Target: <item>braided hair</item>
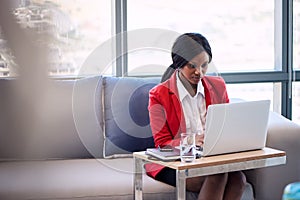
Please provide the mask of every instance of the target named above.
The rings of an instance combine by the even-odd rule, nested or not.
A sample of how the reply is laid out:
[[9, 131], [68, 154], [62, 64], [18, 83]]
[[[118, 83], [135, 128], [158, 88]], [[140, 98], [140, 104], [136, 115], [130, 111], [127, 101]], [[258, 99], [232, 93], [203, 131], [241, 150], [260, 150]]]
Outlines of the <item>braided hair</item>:
[[204, 51], [209, 55], [209, 62], [211, 62], [212, 58], [211, 48], [206, 38], [202, 35], [198, 33], [186, 33], [179, 36], [174, 43], [172, 48], [172, 52], [171, 54], [173, 62], [167, 69], [164, 73], [162, 77], [161, 82], [165, 81], [165, 80], [169, 79], [176, 69], [181, 68], [184, 66], [197, 55]]

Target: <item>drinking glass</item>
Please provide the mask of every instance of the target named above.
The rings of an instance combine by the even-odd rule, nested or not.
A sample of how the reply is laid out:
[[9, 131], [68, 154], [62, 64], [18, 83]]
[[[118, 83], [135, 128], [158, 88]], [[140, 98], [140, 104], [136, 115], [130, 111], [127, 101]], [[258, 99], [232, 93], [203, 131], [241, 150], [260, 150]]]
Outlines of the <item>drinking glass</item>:
[[181, 133], [180, 146], [180, 154], [181, 162], [193, 162], [196, 158], [196, 152], [195, 137], [195, 133]]

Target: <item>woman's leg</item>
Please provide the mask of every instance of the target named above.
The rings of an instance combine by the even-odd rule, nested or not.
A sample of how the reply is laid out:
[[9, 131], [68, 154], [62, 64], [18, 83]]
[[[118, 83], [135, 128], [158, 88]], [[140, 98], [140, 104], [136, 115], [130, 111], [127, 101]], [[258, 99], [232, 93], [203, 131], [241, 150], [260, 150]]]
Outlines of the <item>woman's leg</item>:
[[238, 172], [234, 172], [228, 173], [228, 179], [226, 187], [224, 196], [224, 200], [240, 200], [244, 191], [246, 183], [246, 178], [243, 172], [239, 171]]
[[[163, 182], [172, 186], [176, 187], [176, 170], [169, 168], [165, 168], [156, 176], [156, 180]], [[202, 177], [195, 177], [186, 179], [186, 188], [188, 191], [195, 192], [199, 193], [201, 187], [206, 177], [204, 176]]]
[[[156, 180], [163, 182], [172, 186], [176, 187], [176, 170], [169, 168], [165, 168], [156, 176]], [[202, 176], [204, 177], [195, 177], [186, 179], [186, 189], [189, 191], [199, 193], [200, 190], [204, 181], [206, 178], [206, 176]]]
[[206, 176], [203, 176], [199, 177], [195, 177], [186, 179], [186, 188], [187, 190], [192, 192], [199, 193], [200, 190], [206, 178]]
[[176, 187], [176, 170], [175, 170], [167, 167], [165, 168], [157, 174], [157, 175], [155, 179], [162, 182], [172, 186]]
[[228, 174], [226, 173], [222, 174], [218, 174], [207, 176], [204, 181], [199, 194], [198, 199], [199, 200], [223, 200], [223, 198], [227, 181], [228, 179]]
[[[188, 178], [186, 181], [186, 188], [188, 191], [195, 192], [199, 193], [198, 198], [200, 200], [219, 200], [226, 199], [231, 200], [240, 199], [243, 193], [245, 186], [246, 180], [245, 175], [241, 172], [230, 172], [232, 173], [219, 174], [207, 176]], [[157, 175], [156, 180], [163, 182], [176, 187], [176, 170], [168, 168], [165, 168]]]

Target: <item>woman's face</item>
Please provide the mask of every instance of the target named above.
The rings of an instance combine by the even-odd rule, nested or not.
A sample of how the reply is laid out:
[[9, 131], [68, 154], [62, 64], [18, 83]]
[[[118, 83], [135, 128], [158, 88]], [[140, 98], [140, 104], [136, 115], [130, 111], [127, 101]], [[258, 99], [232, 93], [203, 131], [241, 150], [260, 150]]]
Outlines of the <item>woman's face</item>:
[[191, 84], [198, 84], [201, 79], [206, 73], [208, 67], [209, 59], [209, 55], [204, 51], [202, 52], [196, 56], [183, 67], [180, 70], [182, 74], [190, 83]]

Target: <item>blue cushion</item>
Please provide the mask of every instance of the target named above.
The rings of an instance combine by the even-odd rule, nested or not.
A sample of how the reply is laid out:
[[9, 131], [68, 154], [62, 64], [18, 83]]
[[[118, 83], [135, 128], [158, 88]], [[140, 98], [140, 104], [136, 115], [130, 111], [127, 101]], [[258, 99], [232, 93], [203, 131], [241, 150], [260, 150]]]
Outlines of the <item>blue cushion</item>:
[[104, 152], [104, 157], [115, 157], [127, 155], [131, 155], [132, 152], [144, 150], [149, 147], [154, 147], [154, 142], [149, 123], [149, 114], [148, 110], [149, 94], [149, 90], [157, 84], [161, 80], [158, 78], [128, 78], [104, 77], [104, 94], [105, 126], [105, 135]]

